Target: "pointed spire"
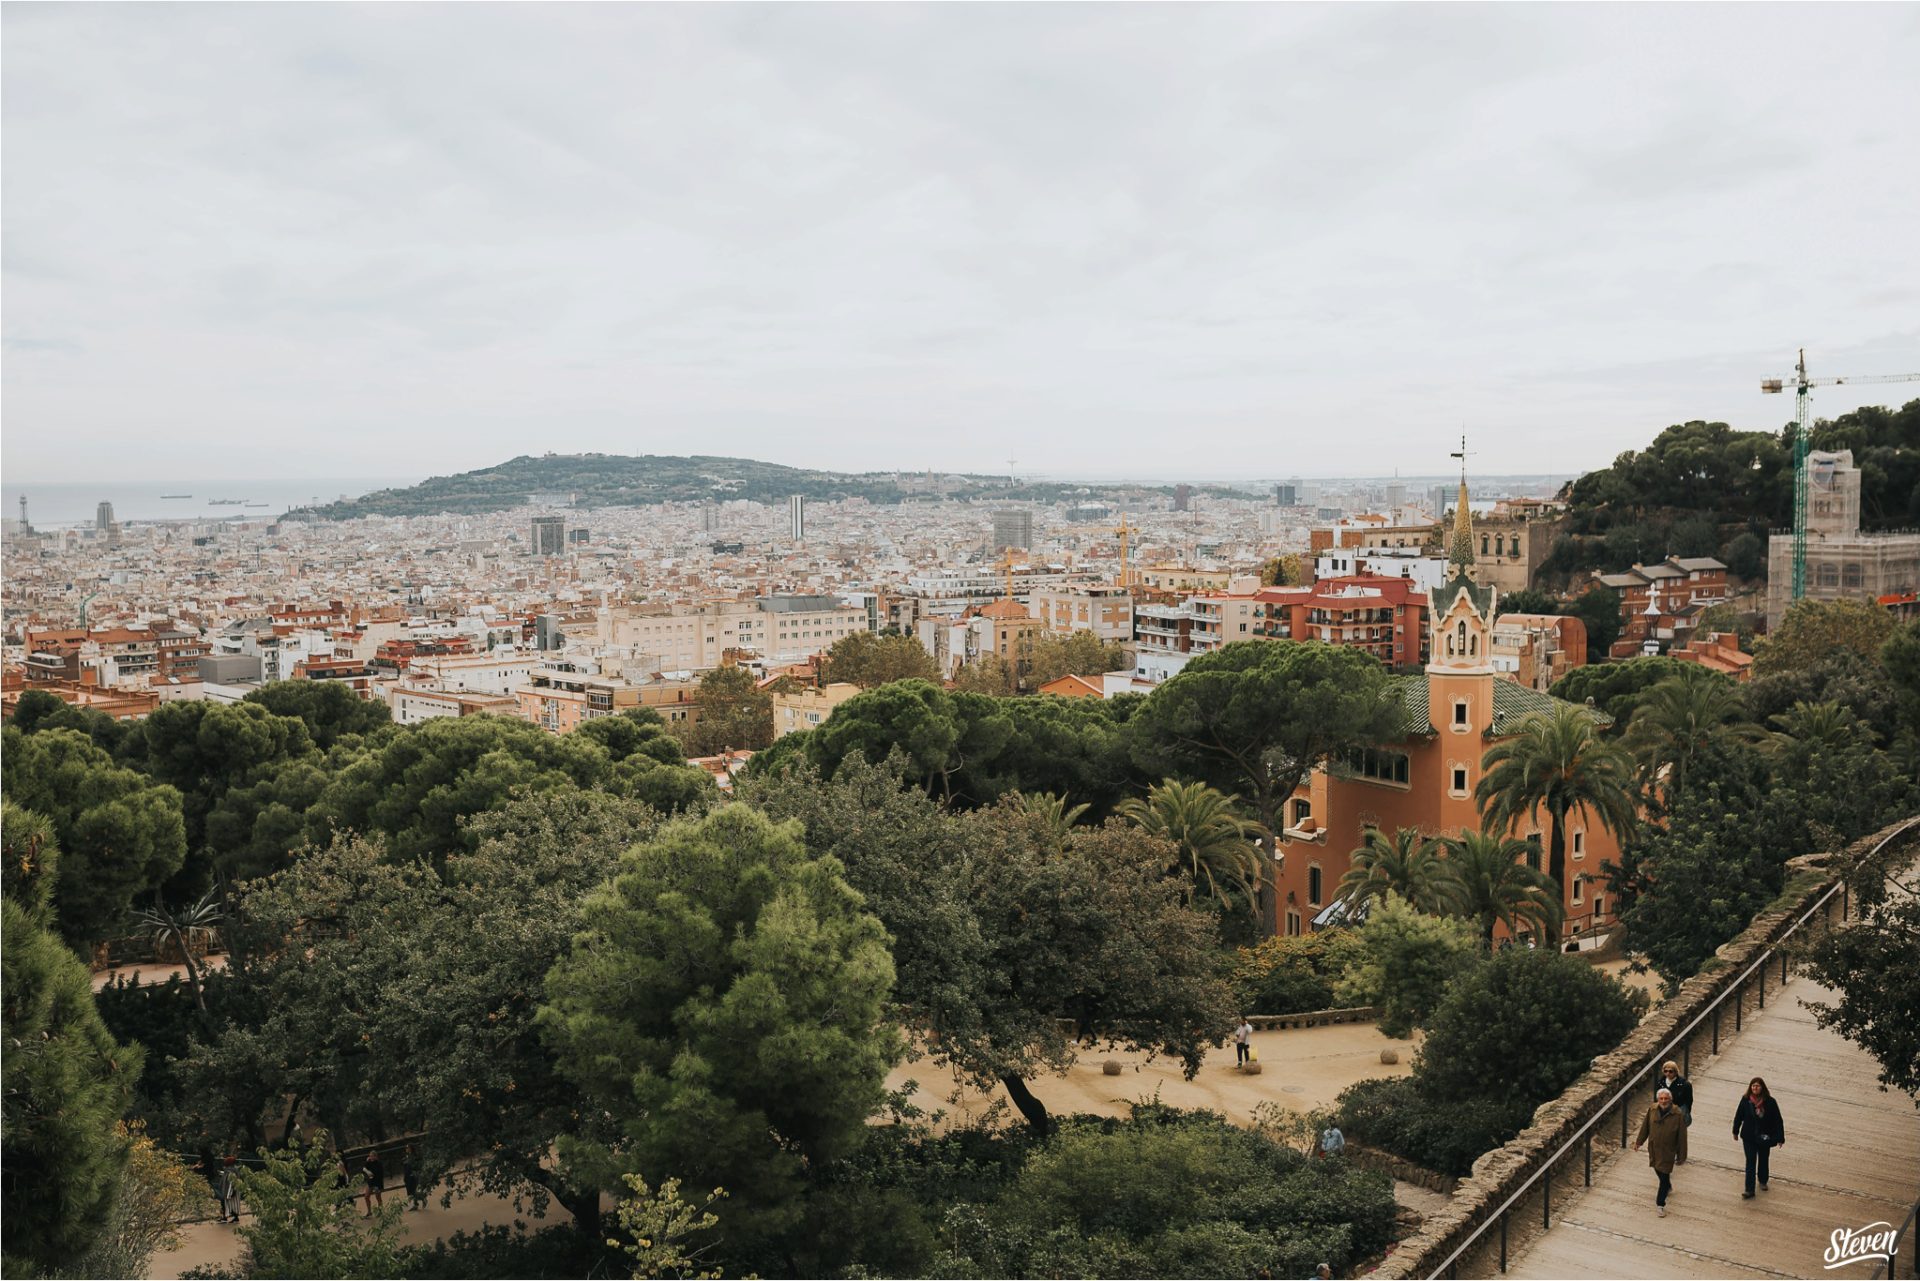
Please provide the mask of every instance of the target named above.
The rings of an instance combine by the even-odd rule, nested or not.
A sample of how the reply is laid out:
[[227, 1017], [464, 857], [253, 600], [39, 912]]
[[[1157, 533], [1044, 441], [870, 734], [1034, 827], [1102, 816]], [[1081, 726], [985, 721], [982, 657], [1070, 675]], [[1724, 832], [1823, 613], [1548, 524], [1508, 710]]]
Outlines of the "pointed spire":
[[1461, 460], [1461, 478], [1454, 516], [1453, 529], [1448, 548], [1448, 559], [1460, 575], [1471, 579], [1475, 559], [1472, 544], [1472, 529], [1466, 473], [1466, 460], [1468, 453], [1465, 436], [1463, 432], [1460, 449], [1451, 455]]

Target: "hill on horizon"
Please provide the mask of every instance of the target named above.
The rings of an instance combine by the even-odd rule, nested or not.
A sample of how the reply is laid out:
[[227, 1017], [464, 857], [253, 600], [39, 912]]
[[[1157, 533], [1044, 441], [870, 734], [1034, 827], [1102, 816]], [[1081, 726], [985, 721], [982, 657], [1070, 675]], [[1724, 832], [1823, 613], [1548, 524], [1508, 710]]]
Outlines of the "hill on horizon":
[[[413, 486], [375, 491], [358, 498], [288, 511], [287, 518], [340, 520], [372, 515], [480, 514], [529, 505], [537, 496], [576, 508], [649, 506], [661, 503], [742, 500], [777, 504], [796, 494], [816, 502], [858, 498], [889, 505], [916, 498], [975, 497], [1009, 501], [1055, 501], [1082, 494], [1171, 494], [1173, 486], [1091, 482], [1011, 481], [1005, 477], [973, 474], [885, 471], [854, 473], [798, 468], [755, 460], [712, 456], [583, 454], [522, 455], [492, 467], [425, 480]], [[1249, 498], [1254, 495], [1218, 485], [1197, 487], [1205, 492]]]

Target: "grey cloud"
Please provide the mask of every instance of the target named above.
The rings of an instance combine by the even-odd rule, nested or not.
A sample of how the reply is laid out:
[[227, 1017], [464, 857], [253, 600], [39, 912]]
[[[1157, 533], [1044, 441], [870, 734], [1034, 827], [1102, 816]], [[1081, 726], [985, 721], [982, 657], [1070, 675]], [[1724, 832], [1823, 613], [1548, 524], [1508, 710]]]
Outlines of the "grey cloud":
[[[384, 475], [482, 466], [529, 447], [737, 452], [826, 466], [981, 466], [1017, 441], [1024, 466], [1066, 472], [1093, 447], [1157, 467], [1278, 473], [1432, 466], [1462, 419], [1475, 423], [1490, 471], [1593, 465], [1688, 416], [1777, 425], [1750, 384], [1803, 340], [1859, 372], [1920, 347], [1903, 313], [1920, 279], [1910, 211], [1920, 204], [1920, 96], [1910, 75], [1920, 28], [1901, 8], [1563, 6], [12, 5], [4, 10], [5, 275], [10, 333], [75, 342], [54, 361], [11, 343], [3, 377], [11, 426], [7, 466], [55, 480], [64, 457], [34, 441], [78, 434], [149, 473], [199, 436], [240, 476], [312, 465]], [[1780, 91], [1784, 50], [1801, 54], [1792, 96]]]

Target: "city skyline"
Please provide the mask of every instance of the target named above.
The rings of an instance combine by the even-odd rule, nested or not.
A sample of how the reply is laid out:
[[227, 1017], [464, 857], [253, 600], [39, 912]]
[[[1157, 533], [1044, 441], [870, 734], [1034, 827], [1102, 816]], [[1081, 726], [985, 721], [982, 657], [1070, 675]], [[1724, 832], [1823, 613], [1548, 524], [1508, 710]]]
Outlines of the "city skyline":
[[[1807, 345], [1816, 375], [1902, 372], [1917, 363], [1920, 253], [1905, 229], [1920, 196], [1920, 92], [1905, 73], [1920, 46], [1911, 8], [1629, 9], [1228, 8], [1224, 9], [461, 8], [51, 7], [6, 10], [6, 469], [39, 481], [83, 480], [108, 464], [155, 476], [187, 446], [207, 480], [282, 474], [450, 474], [525, 452], [722, 453], [835, 468], [1079, 474], [1204, 444], [1252, 474], [1350, 474], [1383, 457], [1423, 457], [1464, 422], [1504, 471], [1591, 469], [1689, 418], [1777, 431], [1787, 413], [1757, 390]], [[1822, 416], [1902, 398], [1841, 388], [1819, 393]]]

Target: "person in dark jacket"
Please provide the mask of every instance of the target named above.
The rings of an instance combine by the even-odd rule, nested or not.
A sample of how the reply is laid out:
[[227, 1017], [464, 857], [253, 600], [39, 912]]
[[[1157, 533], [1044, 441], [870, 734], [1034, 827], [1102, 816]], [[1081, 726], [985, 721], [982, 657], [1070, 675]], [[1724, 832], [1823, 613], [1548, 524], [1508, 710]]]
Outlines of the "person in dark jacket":
[[[1675, 1106], [1681, 1110], [1688, 1126], [1691, 1126], [1691, 1114], [1694, 1098], [1693, 1086], [1680, 1073], [1680, 1065], [1675, 1061], [1669, 1060], [1662, 1065], [1659, 1079], [1655, 1088], [1665, 1087], [1671, 1092]], [[1683, 1164], [1686, 1158], [1683, 1154], [1679, 1159]]]
[[1760, 1191], [1768, 1190], [1770, 1173], [1769, 1161], [1772, 1148], [1784, 1145], [1785, 1137], [1783, 1120], [1778, 1103], [1772, 1098], [1763, 1078], [1755, 1076], [1750, 1082], [1747, 1092], [1738, 1104], [1733, 1122], [1733, 1135], [1742, 1141], [1745, 1154], [1745, 1184], [1743, 1199], [1754, 1198], [1756, 1172]]
[[1673, 1103], [1671, 1091], [1663, 1087], [1656, 1093], [1656, 1102], [1644, 1116], [1637, 1136], [1632, 1145], [1637, 1152], [1644, 1142], [1649, 1148], [1649, 1163], [1657, 1175], [1656, 1213], [1661, 1217], [1667, 1216], [1666, 1202], [1672, 1191], [1671, 1174], [1675, 1165], [1684, 1160], [1687, 1148], [1687, 1135], [1685, 1117]]

